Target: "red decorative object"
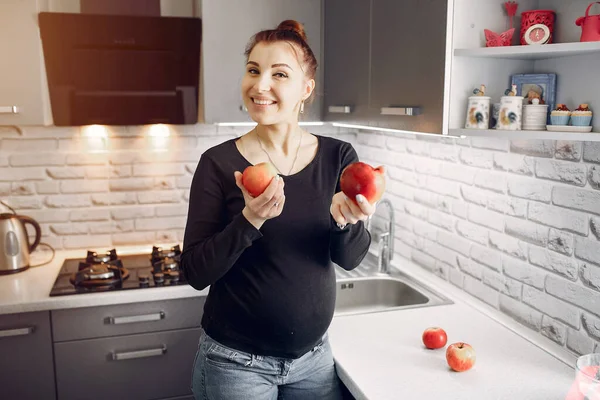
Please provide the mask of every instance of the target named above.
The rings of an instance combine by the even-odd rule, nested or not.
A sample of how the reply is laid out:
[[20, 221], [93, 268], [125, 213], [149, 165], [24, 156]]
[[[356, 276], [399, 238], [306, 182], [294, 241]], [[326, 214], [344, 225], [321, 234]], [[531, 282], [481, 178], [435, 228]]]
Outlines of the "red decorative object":
[[521, 13], [520, 45], [525, 45], [529, 44], [526, 40], [526, 34], [529, 28], [535, 25], [543, 25], [547, 27], [550, 31], [550, 35], [546, 43], [550, 44], [553, 40], [553, 35], [555, 19], [555, 12], [552, 10], [529, 10]]
[[591, 8], [594, 4], [600, 4], [600, 2], [596, 2], [590, 4], [587, 8], [584, 17], [579, 17], [576, 21], [576, 25], [582, 27], [582, 33], [580, 38], [580, 42], [600, 41], [600, 15], [594, 15], [590, 16], [589, 12]]
[[517, 9], [519, 4], [514, 1], [508, 1], [504, 3], [505, 9], [510, 20], [510, 28], [513, 28], [513, 18], [516, 14]]
[[501, 33], [497, 33], [487, 29], [484, 29], [484, 32], [486, 40], [486, 47], [493, 47], [510, 46], [511, 44], [515, 29], [513, 27], [513, 18], [516, 13], [519, 4], [514, 1], [507, 1], [503, 3], [510, 22], [510, 29], [506, 31]]
[[486, 47], [491, 47], [510, 46], [513, 35], [515, 30], [516, 29], [512, 28], [507, 31], [503, 32], [499, 34], [491, 31], [487, 29], [484, 29], [485, 36], [486, 40]]

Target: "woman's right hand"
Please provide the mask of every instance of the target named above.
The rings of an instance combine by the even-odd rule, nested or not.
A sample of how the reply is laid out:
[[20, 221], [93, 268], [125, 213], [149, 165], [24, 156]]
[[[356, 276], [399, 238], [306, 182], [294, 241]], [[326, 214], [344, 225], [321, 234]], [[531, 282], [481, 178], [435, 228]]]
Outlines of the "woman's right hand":
[[283, 179], [278, 175], [273, 179], [263, 193], [256, 197], [250, 195], [242, 183], [242, 173], [235, 171], [234, 174], [236, 184], [243, 194], [245, 205], [242, 213], [249, 222], [258, 230], [266, 220], [277, 217], [281, 214], [285, 202], [284, 187]]

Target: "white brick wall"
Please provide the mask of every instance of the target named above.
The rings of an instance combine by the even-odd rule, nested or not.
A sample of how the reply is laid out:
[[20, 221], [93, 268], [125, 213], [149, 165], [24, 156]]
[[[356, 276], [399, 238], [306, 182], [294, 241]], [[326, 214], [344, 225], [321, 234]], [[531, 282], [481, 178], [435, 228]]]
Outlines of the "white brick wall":
[[[148, 244], [182, 240], [188, 206], [187, 197], [192, 177], [201, 154], [208, 148], [242, 134], [246, 128], [218, 128], [212, 125], [174, 127], [169, 142], [169, 151], [151, 151], [143, 127], [109, 128], [108, 152], [95, 153], [90, 151], [78, 128], [22, 127], [23, 135], [16, 138], [12, 127], [0, 130], [0, 197], [19, 211], [36, 219], [42, 226], [43, 240], [58, 249], [99, 249], [117, 245]], [[343, 133], [338, 129], [330, 127], [331, 134]], [[381, 138], [380, 147], [386, 143], [385, 138]], [[356, 138], [352, 132], [348, 137]], [[372, 138], [365, 134], [364, 139]]]
[[[369, 132], [361, 134], [363, 144], [358, 151], [359, 155], [370, 154], [372, 144], [387, 143], [387, 158], [400, 158], [397, 153], [409, 152], [403, 155], [402, 169], [391, 170], [389, 175], [394, 182], [392, 199], [397, 205], [397, 220], [406, 220], [397, 231], [396, 240], [403, 245], [397, 255], [411, 260], [571, 351], [579, 354], [600, 348], [600, 144], [596, 142], [507, 140], [480, 138], [452, 142], [447, 140], [433, 141], [417, 137], [398, 137], [391, 134]], [[446, 212], [454, 216], [454, 223], [450, 230]], [[445, 205], [433, 198], [432, 194], [440, 194]], [[377, 150], [384, 151], [380, 144]]]

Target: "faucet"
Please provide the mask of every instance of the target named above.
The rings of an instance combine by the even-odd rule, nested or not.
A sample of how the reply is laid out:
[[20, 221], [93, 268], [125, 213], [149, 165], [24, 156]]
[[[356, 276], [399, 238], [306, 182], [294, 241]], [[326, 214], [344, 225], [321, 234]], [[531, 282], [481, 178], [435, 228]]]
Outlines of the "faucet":
[[[382, 232], [378, 232], [374, 234], [377, 240], [378, 245], [377, 268], [377, 272], [387, 274], [389, 270], [390, 261], [393, 259], [394, 251], [395, 225], [395, 215], [393, 205], [389, 199], [382, 199], [379, 203], [376, 212], [383, 204], [388, 208], [389, 219], [387, 222], [387, 228]], [[368, 218], [366, 227], [370, 230], [371, 221], [371, 217]]]

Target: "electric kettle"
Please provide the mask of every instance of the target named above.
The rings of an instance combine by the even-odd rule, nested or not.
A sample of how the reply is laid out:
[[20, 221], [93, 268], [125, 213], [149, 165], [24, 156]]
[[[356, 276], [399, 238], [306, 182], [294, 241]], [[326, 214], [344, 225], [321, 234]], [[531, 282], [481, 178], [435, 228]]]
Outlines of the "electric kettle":
[[[41, 230], [40, 226], [35, 220], [30, 217], [21, 215], [6, 213], [0, 214], [0, 274], [9, 274], [27, 270], [30, 266], [30, 253], [37, 247], [40, 242], [41, 236]], [[35, 241], [31, 244], [25, 227], [28, 223], [35, 228]]]

